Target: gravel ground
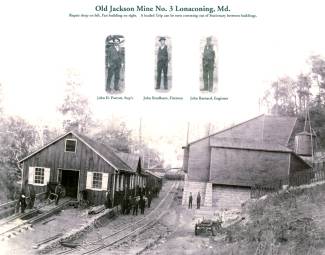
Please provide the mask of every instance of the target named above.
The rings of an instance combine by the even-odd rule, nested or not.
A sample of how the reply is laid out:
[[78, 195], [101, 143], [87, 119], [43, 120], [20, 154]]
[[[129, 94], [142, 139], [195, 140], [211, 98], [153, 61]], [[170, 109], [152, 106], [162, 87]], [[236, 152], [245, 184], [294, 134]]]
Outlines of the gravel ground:
[[194, 236], [194, 227], [197, 220], [198, 211], [194, 209], [190, 210], [186, 209], [186, 207], [181, 206], [180, 202], [175, 201], [170, 211], [160, 222], [167, 230], [156, 241], [156, 242], [146, 249], [140, 253], [144, 255], [163, 254], [201, 254], [217, 254], [217, 244], [214, 240], [215, 237], [211, 237], [208, 235], [204, 235]]
[[[81, 244], [81, 246], [88, 246], [104, 237], [109, 235], [115, 232], [116, 230], [135, 222], [143, 218], [155, 208], [166, 194], [166, 193], [170, 188], [174, 182], [167, 182], [163, 186], [158, 198], [154, 198], [151, 204], [151, 208], [146, 208], [144, 216], [140, 214], [140, 209], [137, 216], [130, 215], [120, 215], [112, 220], [105, 223], [101, 225], [96, 225], [91, 231], [87, 232], [78, 239], [73, 241], [75, 243]], [[113, 249], [115, 254], [134, 254], [135, 248], [130, 245], [127, 247], [124, 242], [124, 248], [122, 245], [120, 248], [116, 247]], [[67, 250], [67, 248], [61, 247], [54, 250], [49, 254], [56, 254], [63, 251]], [[127, 243], [133, 242], [135, 244], [136, 240], [132, 239], [127, 241]], [[141, 244], [139, 250], [144, 249]], [[107, 248], [103, 253], [107, 252]], [[110, 255], [113, 252], [113, 251], [110, 251]], [[95, 254], [101, 254], [100, 252]]]
[[[127, 254], [131, 255], [140, 254], [148, 255], [155, 254], [217, 254], [217, 244], [212, 237], [206, 235], [194, 236], [194, 226], [197, 219], [198, 211], [195, 209], [189, 210], [181, 206], [181, 201], [176, 199], [164, 217], [157, 223], [136, 236], [134, 236], [117, 245], [95, 254]], [[66, 222], [61, 219], [62, 222], [59, 221], [62, 215], [55, 220], [51, 221], [44, 225], [41, 223], [36, 226], [33, 232], [30, 231], [17, 237], [17, 246], [20, 249], [16, 249], [13, 241], [10, 245], [10, 251], [14, 251], [17, 254], [35, 254], [35, 250], [31, 250], [32, 243], [44, 239], [43, 233], [54, 228], [59, 229], [66, 225], [76, 225], [80, 224], [80, 215], [77, 215], [78, 210], [73, 209], [69, 209], [64, 211]], [[100, 226], [95, 226], [91, 231], [86, 233], [74, 242], [86, 245], [92, 242], [97, 241], [125, 225], [136, 221], [140, 219], [150, 212], [160, 201], [164, 196], [167, 190], [169, 190], [171, 183], [166, 183], [163, 188], [158, 199], [152, 200], [152, 207], [146, 210], [144, 215], [132, 216], [134, 215], [121, 215], [112, 220], [107, 222]], [[53, 249], [52, 255], [65, 250], [66, 248]], [[178, 192], [181, 194], [181, 187]], [[9, 253], [0, 253], [4, 255]], [[38, 233], [36, 236], [34, 233]]]
[[36, 254], [36, 250], [32, 246], [37, 243], [45, 239], [56, 235], [60, 233], [65, 233], [72, 229], [77, 227], [82, 224], [86, 224], [88, 220], [88, 216], [86, 210], [79, 210], [72, 208], [68, 208], [63, 210], [58, 214], [54, 215], [47, 219], [43, 221], [38, 223], [24, 232], [19, 234], [14, 237], [1, 242], [1, 249], [0, 254], [13, 254], [17, 255], [24, 254]]

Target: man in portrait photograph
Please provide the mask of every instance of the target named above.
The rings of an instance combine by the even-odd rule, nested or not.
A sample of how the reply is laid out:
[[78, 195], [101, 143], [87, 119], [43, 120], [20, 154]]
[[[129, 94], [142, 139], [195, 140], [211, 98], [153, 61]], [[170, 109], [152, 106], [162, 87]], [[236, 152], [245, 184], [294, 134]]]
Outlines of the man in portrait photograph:
[[117, 36], [110, 36], [107, 38], [106, 51], [106, 56], [107, 76], [106, 89], [107, 93], [112, 91], [111, 84], [113, 79], [113, 89], [118, 92], [120, 91], [120, 79], [121, 69], [123, 62], [123, 56], [122, 51], [120, 45], [122, 43], [120, 38]]
[[214, 46], [212, 42], [212, 37], [207, 37], [206, 39], [206, 43], [204, 47], [203, 55], [202, 60], [203, 76], [204, 86], [203, 91], [208, 91], [212, 92], [213, 90], [214, 73], [215, 65], [215, 53]]
[[168, 88], [168, 77], [167, 79], [168, 65], [169, 60], [168, 53], [168, 49], [166, 43], [166, 37], [160, 37], [159, 40], [160, 45], [159, 46], [157, 57], [157, 78], [156, 89], [160, 89], [161, 81], [162, 76], [163, 76], [163, 80], [164, 88], [166, 91]]

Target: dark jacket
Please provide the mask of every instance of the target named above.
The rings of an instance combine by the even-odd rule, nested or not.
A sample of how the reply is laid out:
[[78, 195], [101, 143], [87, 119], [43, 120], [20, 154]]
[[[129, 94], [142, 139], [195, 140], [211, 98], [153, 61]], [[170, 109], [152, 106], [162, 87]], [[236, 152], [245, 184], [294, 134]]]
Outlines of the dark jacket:
[[120, 66], [122, 62], [121, 47], [118, 52], [115, 47], [116, 46], [109, 46], [107, 52], [107, 61], [110, 66]]
[[22, 207], [26, 207], [27, 203], [26, 202], [26, 198], [24, 194], [21, 194], [19, 199], [19, 203], [20, 203]]
[[140, 208], [144, 208], [145, 206], [145, 201], [143, 197], [141, 197], [139, 201], [139, 204]]
[[207, 45], [204, 47], [203, 58], [203, 63], [204, 67], [206, 65], [213, 67], [214, 66], [215, 58], [215, 52], [213, 48], [213, 45]]
[[160, 47], [159, 46], [158, 53], [158, 63], [167, 63], [168, 61], [168, 52], [166, 44], [165, 47], [163, 49]]
[[112, 208], [112, 203], [109, 193], [106, 197], [105, 206], [105, 208]]
[[133, 197], [131, 201], [132, 208], [133, 207], [138, 207], [138, 201], [136, 197]]
[[33, 185], [30, 185], [29, 188], [29, 194], [30, 198], [35, 198], [36, 196], [35, 190]]

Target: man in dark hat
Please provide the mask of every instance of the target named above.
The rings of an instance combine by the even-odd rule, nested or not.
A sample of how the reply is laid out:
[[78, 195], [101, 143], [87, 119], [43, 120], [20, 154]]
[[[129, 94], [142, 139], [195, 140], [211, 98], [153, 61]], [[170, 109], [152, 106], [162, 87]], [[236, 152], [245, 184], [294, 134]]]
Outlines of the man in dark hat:
[[109, 192], [106, 192], [105, 209], [106, 208], [112, 208], [112, 204], [111, 197]]
[[134, 197], [132, 201], [133, 215], [138, 215], [138, 204], [139, 202], [137, 197]]
[[209, 91], [213, 91], [213, 74], [215, 62], [215, 53], [214, 48], [212, 42], [212, 38], [210, 37], [209, 36], [206, 40], [206, 44], [204, 48], [202, 63], [203, 67], [203, 71], [204, 89], [202, 90]]
[[191, 209], [192, 209], [192, 205], [193, 197], [191, 192], [190, 191], [189, 199], [188, 208]]
[[114, 75], [114, 90], [119, 91], [120, 71], [121, 71], [122, 61], [122, 55], [121, 50], [119, 45], [121, 40], [117, 37], [112, 37], [109, 39], [113, 41], [109, 42], [106, 47], [107, 47], [107, 56], [106, 60], [107, 70], [107, 78], [106, 91], [109, 92], [111, 91], [111, 82]]
[[148, 200], [148, 207], [149, 209], [151, 204], [152, 198], [152, 196], [151, 191], [148, 191], [147, 200], [148, 198], [147, 202]]
[[168, 68], [168, 62], [169, 60], [168, 55], [168, 51], [166, 43], [166, 38], [164, 37], [160, 37], [159, 39], [160, 45], [158, 50], [157, 63], [157, 80], [156, 89], [160, 89], [161, 80], [161, 76], [163, 72], [164, 85], [164, 89], [167, 90], [168, 88], [167, 74]]
[[200, 209], [201, 199], [200, 191], [199, 193], [198, 191], [197, 198], [197, 209]]
[[129, 196], [127, 197], [126, 206], [126, 214], [128, 215], [130, 213], [131, 209], [131, 196]]
[[143, 196], [142, 195], [140, 196], [139, 205], [141, 214], [144, 214], [145, 208], [145, 200]]
[[20, 195], [19, 202], [21, 210], [21, 213], [24, 213], [27, 206], [26, 199], [26, 197], [24, 191], [22, 191]]

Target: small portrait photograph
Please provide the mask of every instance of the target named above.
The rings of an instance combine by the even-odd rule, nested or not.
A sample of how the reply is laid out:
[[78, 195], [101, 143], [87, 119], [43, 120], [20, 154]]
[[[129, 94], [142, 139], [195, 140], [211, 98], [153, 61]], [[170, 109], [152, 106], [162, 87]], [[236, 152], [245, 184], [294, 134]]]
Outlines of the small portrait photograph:
[[124, 91], [125, 85], [125, 57], [124, 36], [120, 35], [110, 35], [106, 38], [105, 45], [105, 70], [106, 84], [105, 88], [106, 92], [114, 94], [115, 93], [120, 93]]
[[172, 81], [172, 70], [171, 57], [172, 47], [171, 38], [167, 36], [160, 36], [156, 38], [155, 47], [156, 62], [155, 75], [155, 90], [161, 92], [168, 91], [171, 89]]
[[217, 73], [218, 67], [218, 57], [217, 53], [218, 49], [218, 42], [216, 38], [212, 36], [207, 36], [209, 37], [203, 37], [201, 40], [200, 44], [201, 54], [200, 77], [200, 89], [201, 91], [212, 92], [217, 92], [218, 78], [218, 71]]

